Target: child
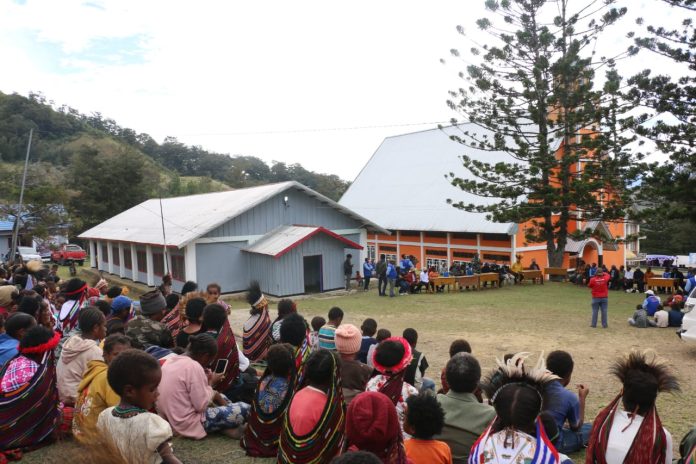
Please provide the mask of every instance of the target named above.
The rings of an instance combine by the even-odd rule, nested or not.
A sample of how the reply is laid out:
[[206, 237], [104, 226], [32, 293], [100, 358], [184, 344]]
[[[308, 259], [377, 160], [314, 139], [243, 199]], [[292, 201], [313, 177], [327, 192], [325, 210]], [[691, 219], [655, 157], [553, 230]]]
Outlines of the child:
[[130, 348], [130, 340], [125, 336], [117, 334], [106, 337], [103, 348], [103, 361], [98, 359], [89, 361], [82, 380], [78, 387], [78, 393], [72, 426], [73, 434], [79, 439], [85, 433], [90, 434], [96, 432], [96, 425], [98, 417], [103, 410], [109, 407], [118, 405], [120, 401], [119, 397], [110, 387], [107, 380], [108, 365], [122, 352]]
[[374, 364], [373, 360], [374, 352], [379, 343], [391, 337], [391, 332], [387, 329], [378, 329], [376, 336], [376, 343], [369, 347], [367, 355], [367, 365], [374, 369]]
[[433, 380], [425, 377], [425, 373], [429, 365], [424, 354], [416, 350], [418, 338], [418, 334], [416, 330], [412, 328], [408, 328], [403, 331], [403, 336], [409, 343], [412, 349], [413, 359], [406, 371], [404, 378], [404, 380], [420, 391], [426, 389], [435, 390], [435, 384]]
[[651, 327], [655, 325], [655, 323], [649, 319], [647, 311], [643, 306], [639, 304], [636, 307], [633, 317], [629, 318], [628, 321], [629, 324], [637, 328], [644, 328]]
[[[459, 353], [466, 353], [471, 354], [472, 350], [469, 342], [463, 339], [457, 339], [452, 342], [449, 349], [449, 353], [450, 359], [455, 355]], [[446, 379], [446, 367], [443, 367], [441, 374], [441, 384], [442, 386], [438, 393], [445, 394], [449, 391], [449, 386]]]
[[452, 464], [452, 455], [449, 447], [445, 442], [434, 440], [433, 436], [441, 433], [444, 423], [444, 412], [435, 397], [428, 394], [422, 393], [416, 396], [412, 396], [407, 399], [406, 421], [404, 425], [405, 431], [414, 437], [405, 442], [407, 457], [415, 464]]
[[326, 320], [320, 316], [315, 316], [311, 321], [312, 330], [310, 333], [310, 345], [313, 351], [319, 350], [319, 345], [318, 334], [319, 330], [326, 324]]
[[328, 323], [319, 330], [318, 339], [319, 337], [319, 347], [328, 350], [336, 351], [335, 342], [335, 330], [342, 322], [344, 314], [340, 307], [332, 307], [328, 314]]
[[361, 326], [362, 335], [362, 339], [359, 353], [358, 354], [358, 360], [363, 363], [367, 365], [367, 358], [368, 352], [371, 346], [377, 344], [378, 342], [374, 337], [377, 330], [377, 322], [371, 318], [367, 318]]
[[171, 446], [172, 430], [169, 424], [157, 415], [147, 411], [153, 408], [158, 395], [158, 387], [162, 375], [159, 363], [154, 357], [140, 350], [130, 349], [120, 354], [109, 366], [107, 376], [109, 385], [122, 399], [117, 407], [109, 407], [100, 414], [97, 423], [98, 430], [104, 436], [110, 437], [116, 447], [127, 462], [146, 462], [156, 464], [162, 462], [166, 464], [180, 464], [181, 462], [174, 454]]
[[80, 310], [78, 322], [81, 332], [72, 336], [65, 342], [60, 359], [57, 365], [57, 384], [60, 396], [60, 400], [69, 406], [74, 406], [77, 395], [77, 388], [80, 383], [89, 362], [93, 360], [101, 360], [103, 356], [102, 350], [99, 346], [99, 342], [106, 337], [106, 318], [100, 310], [94, 307], [90, 307]]

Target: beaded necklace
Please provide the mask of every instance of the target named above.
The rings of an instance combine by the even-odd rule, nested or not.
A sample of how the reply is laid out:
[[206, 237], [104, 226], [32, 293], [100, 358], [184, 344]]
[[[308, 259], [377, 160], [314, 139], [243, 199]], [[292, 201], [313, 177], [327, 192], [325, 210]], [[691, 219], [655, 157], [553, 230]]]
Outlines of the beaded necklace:
[[124, 418], [131, 418], [136, 416], [139, 414], [147, 412], [147, 410], [139, 407], [126, 404], [122, 403], [117, 406], [116, 405], [112, 411], [112, 415], [115, 417]]

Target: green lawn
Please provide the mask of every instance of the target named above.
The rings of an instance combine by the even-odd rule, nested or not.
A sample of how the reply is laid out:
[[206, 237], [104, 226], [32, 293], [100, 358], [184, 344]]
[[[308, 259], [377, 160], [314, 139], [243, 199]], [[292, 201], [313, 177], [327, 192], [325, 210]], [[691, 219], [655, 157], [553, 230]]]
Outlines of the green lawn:
[[[439, 382], [439, 372], [447, 361], [449, 344], [456, 338], [467, 338], [485, 371], [494, 367], [496, 358], [510, 352], [525, 351], [536, 352], [564, 349], [572, 353], [577, 363], [572, 384], [581, 383], [590, 386], [586, 421], [591, 421], [599, 409], [612, 399], [620, 390], [618, 382], [607, 374], [611, 362], [619, 355], [633, 349], [653, 349], [668, 359], [681, 380], [682, 393], [675, 395], [662, 395], [658, 401], [658, 409], [664, 425], [673, 433], [675, 447], [688, 429], [696, 423], [696, 409], [692, 406], [696, 392], [696, 347], [682, 342], [672, 329], [632, 329], [625, 323], [636, 304], [643, 300], [641, 295], [612, 292], [610, 296], [608, 329], [593, 329], [589, 327], [590, 297], [587, 289], [564, 283], [548, 283], [544, 286], [528, 285], [476, 292], [413, 295], [393, 298], [378, 297], [375, 290], [337, 297], [323, 296], [298, 300], [299, 311], [309, 319], [317, 314], [325, 316], [331, 306], [340, 306], [346, 314], [345, 322], [359, 325], [365, 317], [374, 317], [380, 326], [400, 335], [403, 329], [414, 326], [419, 332], [419, 350], [425, 353], [431, 366], [428, 374]], [[201, 441], [175, 440], [175, 451], [186, 463], [273, 462], [245, 458], [236, 441], [220, 437], [211, 437]], [[24, 462], [60, 462], [77, 450], [69, 441], [26, 455]], [[231, 303], [235, 309], [231, 317], [233, 328], [239, 332], [247, 313], [244, 303], [234, 298]], [[574, 457], [577, 463], [583, 461], [581, 453]]]

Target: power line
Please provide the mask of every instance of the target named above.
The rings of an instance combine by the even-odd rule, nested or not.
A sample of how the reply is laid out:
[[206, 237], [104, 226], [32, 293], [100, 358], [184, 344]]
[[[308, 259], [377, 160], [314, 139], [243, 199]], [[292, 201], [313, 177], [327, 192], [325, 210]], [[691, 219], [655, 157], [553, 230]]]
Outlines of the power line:
[[445, 121], [426, 122], [414, 123], [392, 124], [380, 125], [358, 126], [346, 127], [324, 128], [289, 129], [279, 129], [260, 131], [231, 132], [209, 133], [187, 134], [180, 134], [179, 137], [188, 136], [233, 136], [256, 135], [290, 134], [297, 133], [335, 132], [336, 131], [348, 131], [374, 129], [416, 126], [443, 124], [450, 124], [449, 120]]

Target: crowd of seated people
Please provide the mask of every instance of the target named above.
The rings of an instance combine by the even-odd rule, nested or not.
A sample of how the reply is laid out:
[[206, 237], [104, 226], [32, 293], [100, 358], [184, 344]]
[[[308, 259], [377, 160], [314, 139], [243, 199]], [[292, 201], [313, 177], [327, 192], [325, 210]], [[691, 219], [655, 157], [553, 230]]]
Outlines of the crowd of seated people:
[[[124, 295], [107, 296], [108, 288], [73, 279], [57, 285], [54, 293], [44, 291], [39, 307], [25, 299], [39, 299], [12, 285], [0, 286], [5, 312], [0, 319], [0, 459], [18, 459], [26, 452], [71, 435], [98, 462], [150, 462], [179, 463], [172, 437], [201, 441], [213, 433], [238, 441], [250, 457], [272, 457], [283, 463], [328, 462], [343, 463], [507, 463], [512, 455], [520, 462], [534, 462], [535, 456], [548, 456], [545, 462], [572, 463], [568, 455], [587, 447], [588, 463], [672, 463], [674, 438], [662, 424], [654, 404], [659, 394], [679, 390], [679, 383], [666, 362], [652, 354], [634, 351], [617, 359], [609, 369], [617, 380], [616, 396], [592, 419], [584, 408], [590, 388], [582, 383], [573, 388], [575, 360], [567, 351], [555, 351], [544, 357], [512, 352], [496, 362], [498, 366], [485, 372], [466, 339], [452, 341], [446, 366], [440, 374], [441, 390], [428, 375], [428, 359], [419, 349], [417, 329], [408, 328], [398, 337], [368, 318], [359, 327], [344, 323], [344, 310], [332, 307], [325, 318], [315, 317], [310, 325], [289, 299], [279, 306], [276, 320], [272, 323], [269, 306], [257, 283], [251, 285], [246, 296], [250, 306], [249, 320], [243, 325], [240, 347], [228, 320], [228, 308], [219, 303], [219, 293], [198, 292], [195, 284], [173, 304], [159, 288], [143, 295], [138, 306]], [[685, 437], [680, 447], [681, 463], [692, 462], [696, 454], [696, 429]], [[48, 327], [40, 308], [45, 303], [52, 310]], [[670, 299], [674, 306], [682, 302], [675, 293]], [[659, 305], [653, 317], [661, 321]], [[266, 367], [258, 373], [250, 364]], [[42, 276], [29, 275], [40, 285]]]

